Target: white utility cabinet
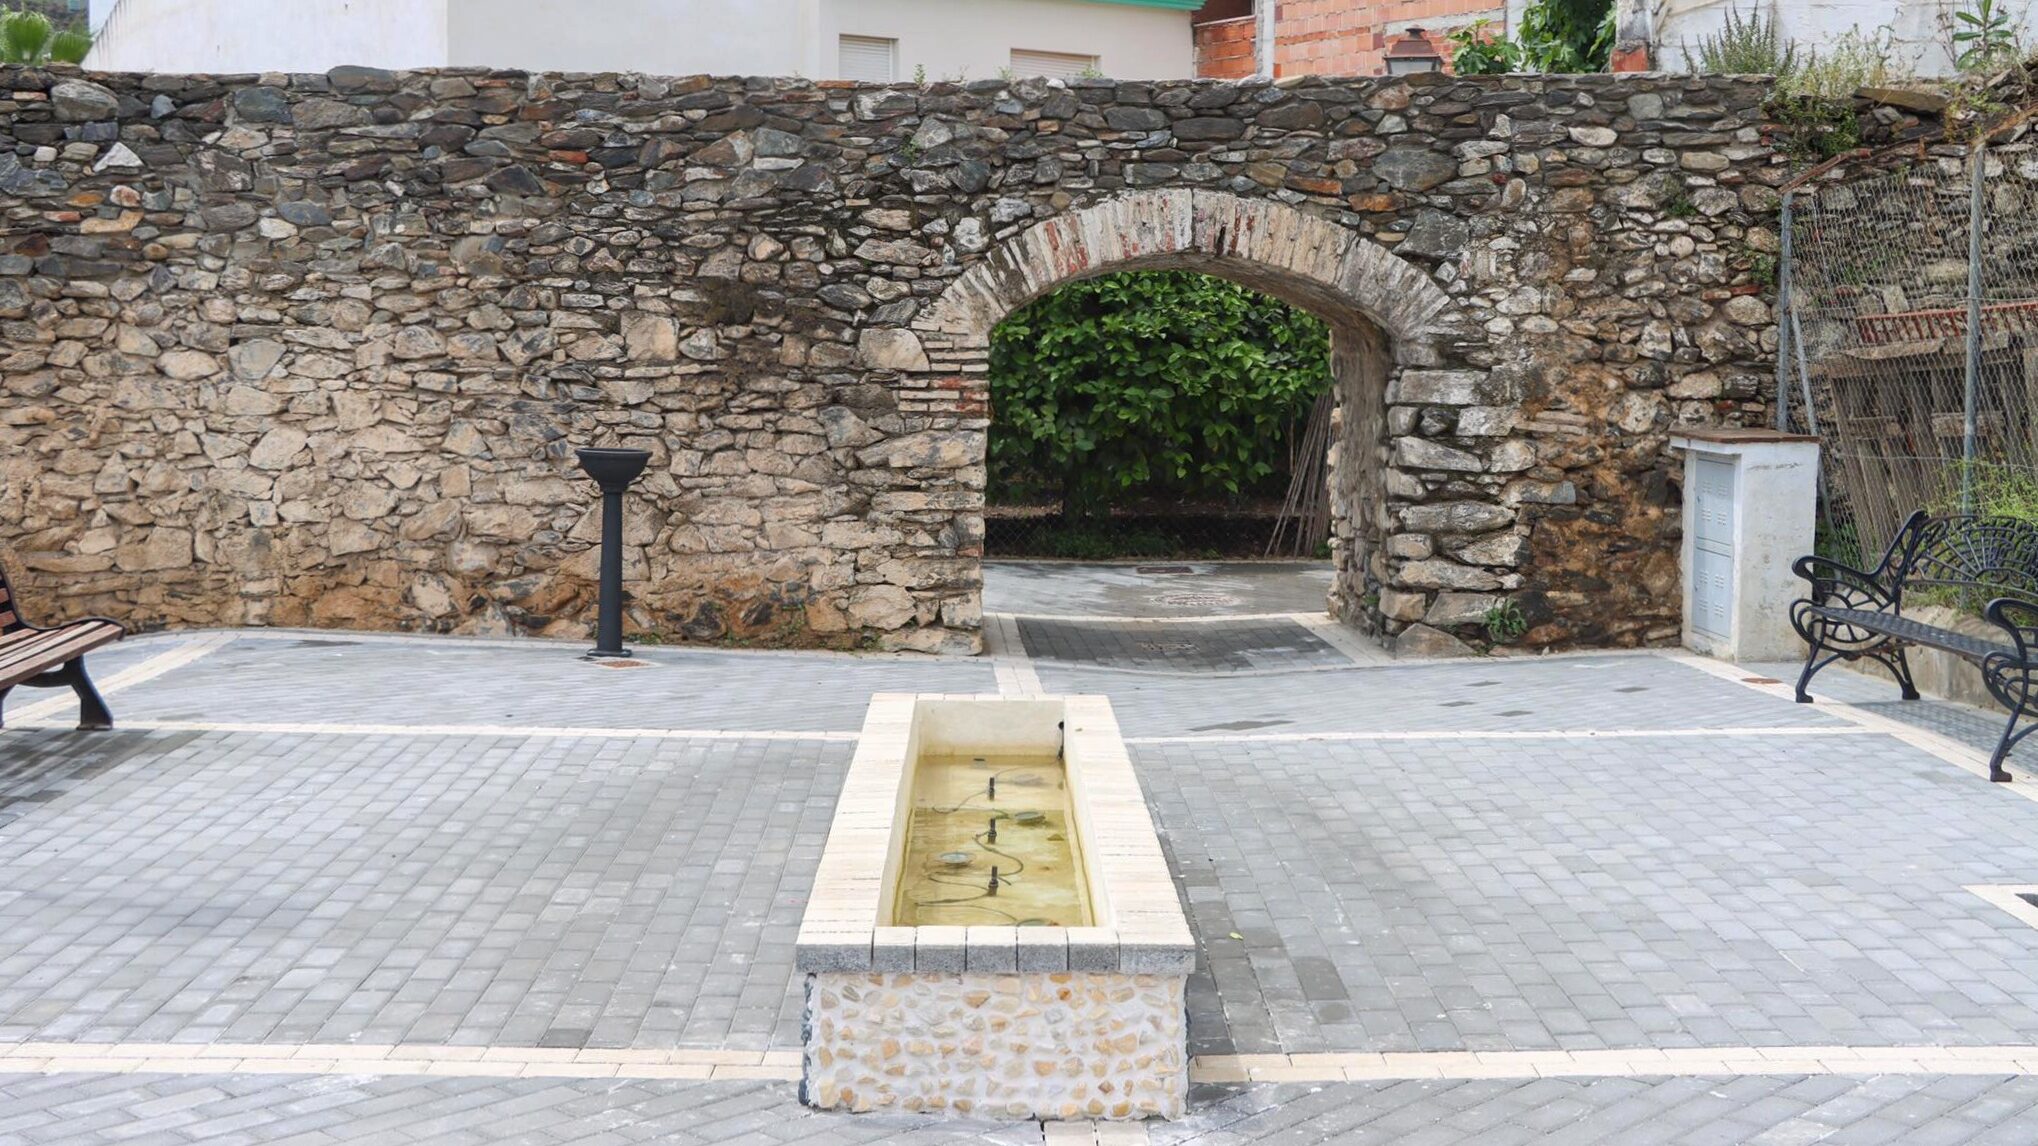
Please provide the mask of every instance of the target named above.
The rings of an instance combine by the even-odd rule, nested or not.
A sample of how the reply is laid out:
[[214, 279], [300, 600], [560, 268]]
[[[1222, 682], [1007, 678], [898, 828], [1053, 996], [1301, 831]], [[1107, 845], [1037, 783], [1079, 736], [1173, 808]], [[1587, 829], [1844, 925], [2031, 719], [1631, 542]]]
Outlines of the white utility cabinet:
[[1694, 651], [1735, 662], [1796, 659], [1803, 654], [1803, 643], [1789, 626], [1789, 607], [1808, 587], [1791, 572], [1792, 562], [1813, 550], [1817, 493], [1818, 439], [1768, 430], [1692, 428], [1672, 435], [1671, 447], [1684, 451], [1683, 644]]

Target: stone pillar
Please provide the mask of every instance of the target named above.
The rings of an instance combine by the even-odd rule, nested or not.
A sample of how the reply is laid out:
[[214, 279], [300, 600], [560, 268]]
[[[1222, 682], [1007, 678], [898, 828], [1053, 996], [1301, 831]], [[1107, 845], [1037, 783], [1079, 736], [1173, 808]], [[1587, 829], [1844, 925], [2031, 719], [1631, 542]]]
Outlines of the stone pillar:
[[1385, 336], [1376, 328], [1361, 323], [1331, 327], [1331, 371], [1337, 401], [1329, 468], [1334, 576], [1329, 605], [1331, 614], [1344, 622], [1369, 632], [1378, 630], [1377, 607], [1367, 605], [1369, 569], [1380, 542], [1379, 516], [1383, 504], [1382, 467], [1385, 397], [1390, 361]]
[[1803, 654], [1803, 643], [1789, 626], [1789, 608], [1807, 586], [1791, 572], [1791, 564], [1814, 546], [1818, 464], [1817, 438], [1759, 429], [1692, 429], [1671, 437], [1671, 447], [1685, 451], [1682, 558], [1683, 588], [1683, 644], [1692, 650], [1733, 662], [1795, 659]]

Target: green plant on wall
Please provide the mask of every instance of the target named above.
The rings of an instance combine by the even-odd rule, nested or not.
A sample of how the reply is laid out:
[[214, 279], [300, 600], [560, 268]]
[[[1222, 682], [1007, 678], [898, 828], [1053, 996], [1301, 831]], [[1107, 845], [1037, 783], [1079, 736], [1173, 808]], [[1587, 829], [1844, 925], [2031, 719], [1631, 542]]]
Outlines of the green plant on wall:
[[1533, 0], [1522, 13], [1512, 38], [1492, 36], [1489, 20], [1481, 19], [1451, 34], [1453, 71], [1461, 75], [1498, 74], [1511, 72], [1560, 73], [1596, 73], [1608, 69], [1615, 35], [1616, 15], [1614, 0]]
[[990, 368], [993, 423], [990, 439], [991, 497], [1003, 501], [1038, 495], [1057, 499], [1070, 519], [1093, 516], [1122, 495], [1209, 499], [1249, 493], [1284, 471], [1289, 433], [1329, 384], [1327, 328], [1316, 318], [1238, 284], [1191, 272], [1137, 272], [1109, 275], [1070, 285], [1014, 313], [994, 332]]
[[1990, 72], [2015, 62], [2019, 54], [2020, 22], [2009, 13], [2007, 0], [1972, 0], [1971, 4], [1954, 10], [1951, 14], [1952, 28], [1950, 39], [1957, 54], [1955, 64], [1964, 72]]
[[1489, 639], [1496, 644], [1510, 644], [1525, 635], [1529, 627], [1527, 619], [1516, 602], [1511, 599], [1504, 599], [1485, 612], [1484, 621]]
[[76, 64], [83, 62], [91, 47], [91, 37], [78, 30], [57, 30], [48, 17], [36, 11], [16, 10], [0, 14], [0, 62], [11, 64], [39, 64], [52, 61]]
[[1451, 59], [1452, 70], [1460, 76], [1503, 74], [1515, 71], [1520, 62], [1519, 49], [1512, 40], [1494, 32], [1492, 19], [1482, 17], [1450, 33], [1448, 39], [1452, 46]]
[[1797, 65], [1797, 47], [1782, 32], [1778, 22], [1757, 9], [1744, 16], [1736, 4], [1726, 11], [1720, 31], [1714, 35], [1702, 37], [1695, 50], [1687, 49], [1687, 58], [1695, 63], [1700, 73], [1719, 75], [1766, 75], [1785, 77], [1794, 72]]
[[1585, 73], [1605, 71], [1609, 64], [1614, 38], [1616, 13], [1613, 0], [1537, 0], [1524, 10], [1517, 40], [1521, 46], [1523, 65], [1529, 71], [1549, 73]]

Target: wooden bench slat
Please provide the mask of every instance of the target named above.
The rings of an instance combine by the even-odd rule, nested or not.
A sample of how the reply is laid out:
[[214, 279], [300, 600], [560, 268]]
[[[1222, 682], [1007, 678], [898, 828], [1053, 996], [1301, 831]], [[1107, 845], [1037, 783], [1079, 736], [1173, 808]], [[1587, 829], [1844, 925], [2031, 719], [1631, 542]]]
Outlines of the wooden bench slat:
[[57, 630], [50, 632], [28, 632], [25, 639], [9, 641], [0, 647], [0, 673], [10, 672], [26, 664], [44, 662], [60, 662], [76, 655], [75, 649], [91, 647], [92, 633], [82, 630]]
[[122, 631], [119, 626], [101, 621], [88, 621], [46, 631], [20, 630], [0, 636], [0, 687], [8, 687], [57, 667], [75, 658], [119, 639]]

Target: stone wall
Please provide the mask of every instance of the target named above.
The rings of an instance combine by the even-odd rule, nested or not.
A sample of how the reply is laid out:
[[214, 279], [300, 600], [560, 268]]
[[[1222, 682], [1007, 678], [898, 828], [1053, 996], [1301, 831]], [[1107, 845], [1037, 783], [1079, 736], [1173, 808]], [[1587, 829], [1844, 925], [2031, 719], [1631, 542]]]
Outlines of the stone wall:
[[807, 975], [802, 1097], [821, 1109], [1029, 1119], [1109, 1119], [1181, 1118], [1189, 1086], [1184, 976], [1064, 971], [1037, 974], [897, 973], [824, 973]]
[[0, 71], [0, 554], [56, 612], [106, 612], [142, 626], [258, 623], [578, 635], [591, 611], [593, 493], [570, 464], [574, 444], [639, 444], [656, 455], [630, 511], [631, 624], [676, 638], [967, 650], [978, 644], [988, 329], [1012, 307], [1072, 278], [1128, 266], [1196, 266], [1279, 293], [1376, 342], [1339, 381], [1348, 402], [1340, 488], [1367, 491], [1341, 526], [1340, 613], [1427, 652], [1479, 637], [1485, 601], [1509, 595], [1531, 622], [1532, 645], [1674, 640], [1678, 607], [1672, 425], [1760, 420], [1772, 329], [1748, 256], [1774, 247], [1771, 156], [1756, 81], [1675, 77], [1297, 80], [1268, 85], [1003, 82], [873, 88], [801, 81], [342, 68], [327, 75], [200, 77]]

